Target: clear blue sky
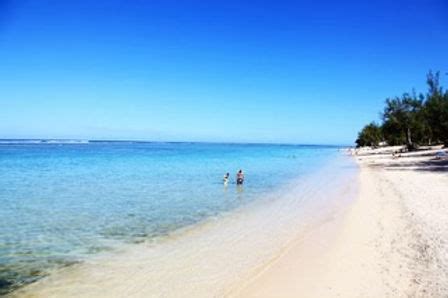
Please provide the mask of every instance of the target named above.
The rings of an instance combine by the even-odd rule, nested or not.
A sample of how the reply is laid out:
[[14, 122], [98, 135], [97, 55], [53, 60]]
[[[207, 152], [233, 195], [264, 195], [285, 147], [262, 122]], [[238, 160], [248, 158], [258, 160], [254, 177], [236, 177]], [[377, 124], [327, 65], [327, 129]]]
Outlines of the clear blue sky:
[[[0, 1], [0, 138], [66, 138], [257, 142], [352, 144], [361, 126], [372, 120], [377, 120], [385, 98], [399, 94], [414, 87], [419, 91], [425, 91], [425, 74], [430, 69], [448, 72], [448, 0], [412, 1], [182, 1], [42, 1]], [[448, 76], [443, 75], [443, 84], [447, 86]]]

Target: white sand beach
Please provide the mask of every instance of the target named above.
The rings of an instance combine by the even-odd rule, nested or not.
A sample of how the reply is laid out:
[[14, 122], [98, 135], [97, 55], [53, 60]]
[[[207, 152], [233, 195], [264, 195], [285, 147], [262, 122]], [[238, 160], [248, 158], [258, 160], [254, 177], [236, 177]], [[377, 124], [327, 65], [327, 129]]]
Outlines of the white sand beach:
[[[388, 148], [383, 150], [361, 151], [356, 158], [361, 168], [359, 197], [348, 212], [338, 221], [330, 222], [317, 234], [313, 234], [305, 242], [299, 241], [291, 246], [287, 252], [235, 295], [239, 297], [446, 297], [448, 293], [448, 218], [448, 160], [435, 160], [434, 155], [438, 150], [420, 152], [404, 153], [398, 158], [392, 158], [392, 151], [397, 148]], [[325, 242], [322, 246], [322, 239], [332, 239], [332, 243]], [[333, 238], [323, 236], [333, 234]]]

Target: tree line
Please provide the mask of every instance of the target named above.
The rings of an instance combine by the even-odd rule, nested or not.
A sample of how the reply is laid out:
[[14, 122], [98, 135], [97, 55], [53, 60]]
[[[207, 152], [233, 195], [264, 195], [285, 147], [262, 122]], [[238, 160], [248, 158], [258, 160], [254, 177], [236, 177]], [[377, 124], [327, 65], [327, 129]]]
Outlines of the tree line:
[[376, 147], [383, 142], [389, 145], [406, 145], [409, 150], [415, 149], [422, 145], [430, 145], [443, 144], [448, 147], [448, 90], [444, 90], [439, 81], [440, 76], [440, 72], [434, 72], [430, 71], [427, 75], [427, 81], [428, 89], [426, 93], [421, 93], [417, 94], [415, 91], [391, 98], [386, 98], [384, 110], [381, 114], [382, 122], [379, 124], [372, 122], [366, 125], [359, 133], [356, 141], [357, 147], [366, 146]]

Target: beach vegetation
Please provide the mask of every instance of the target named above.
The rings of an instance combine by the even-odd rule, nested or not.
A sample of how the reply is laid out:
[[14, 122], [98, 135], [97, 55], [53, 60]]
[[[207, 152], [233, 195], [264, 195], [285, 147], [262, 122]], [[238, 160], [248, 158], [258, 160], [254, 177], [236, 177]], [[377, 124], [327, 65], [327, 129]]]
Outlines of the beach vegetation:
[[360, 147], [365, 146], [378, 147], [383, 138], [382, 135], [381, 126], [375, 123], [376, 122], [371, 122], [371, 123], [367, 125], [359, 132], [358, 137], [356, 141], [357, 146]]
[[406, 93], [399, 97], [386, 99], [386, 103], [382, 117], [383, 119], [383, 125], [385, 132], [386, 142], [395, 144], [398, 143], [405, 143], [410, 148], [416, 147], [412, 139], [416, 139], [416, 133], [425, 129], [421, 122], [423, 107], [423, 100], [418, 98], [414, 91], [413, 94]]
[[436, 72], [434, 75], [431, 71], [427, 76], [427, 82], [429, 89], [426, 95], [425, 111], [425, 119], [430, 129], [430, 133], [431, 141], [438, 143], [443, 143], [448, 146], [448, 90], [444, 91], [440, 84], [439, 79], [440, 73]]
[[381, 143], [385, 143], [389, 145], [404, 145], [410, 150], [416, 149], [422, 145], [427, 145], [444, 144], [448, 147], [448, 90], [444, 90], [440, 83], [440, 73], [430, 71], [427, 75], [427, 81], [428, 89], [426, 94], [420, 93], [418, 94], [413, 90], [402, 95], [386, 99], [385, 106], [381, 115], [382, 121], [379, 125], [373, 122], [365, 126], [359, 133], [356, 141], [357, 147], [366, 146], [376, 147]]

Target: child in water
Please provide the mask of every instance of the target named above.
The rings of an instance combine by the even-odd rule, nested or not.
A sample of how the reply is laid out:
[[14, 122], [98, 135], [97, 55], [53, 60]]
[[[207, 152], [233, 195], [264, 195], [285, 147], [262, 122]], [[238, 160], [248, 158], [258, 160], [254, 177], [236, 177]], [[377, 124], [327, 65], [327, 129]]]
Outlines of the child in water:
[[226, 186], [228, 183], [230, 174], [228, 173], [226, 173], [223, 178], [223, 182]]

